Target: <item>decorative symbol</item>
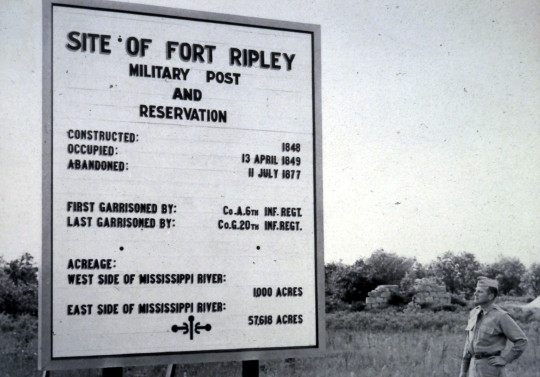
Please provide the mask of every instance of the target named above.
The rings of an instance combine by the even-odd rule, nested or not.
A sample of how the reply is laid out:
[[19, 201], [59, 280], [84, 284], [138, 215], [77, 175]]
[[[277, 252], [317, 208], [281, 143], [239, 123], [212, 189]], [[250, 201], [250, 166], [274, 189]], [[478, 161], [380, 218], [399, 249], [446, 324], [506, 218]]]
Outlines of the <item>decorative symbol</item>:
[[182, 326], [173, 325], [171, 329], [175, 333], [182, 329], [183, 333], [183, 334], [187, 334], [189, 332], [190, 336], [190, 340], [193, 340], [193, 337], [194, 333], [199, 334], [200, 334], [200, 330], [204, 330], [209, 331], [211, 330], [211, 325], [207, 324], [203, 326], [198, 321], [195, 325], [193, 324], [194, 320], [194, 316], [190, 315], [188, 318], [189, 322], [189, 326], [188, 324], [184, 322]]

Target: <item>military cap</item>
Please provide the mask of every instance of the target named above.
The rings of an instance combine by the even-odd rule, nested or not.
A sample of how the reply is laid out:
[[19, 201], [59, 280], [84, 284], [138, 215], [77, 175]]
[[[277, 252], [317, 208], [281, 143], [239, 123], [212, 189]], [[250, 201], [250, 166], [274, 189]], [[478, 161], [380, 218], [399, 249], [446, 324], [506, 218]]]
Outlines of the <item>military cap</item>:
[[498, 282], [498, 281], [494, 279], [490, 279], [486, 277], [478, 277], [477, 286], [478, 287], [485, 288], [490, 287], [494, 288], [498, 290], [499, 289]]

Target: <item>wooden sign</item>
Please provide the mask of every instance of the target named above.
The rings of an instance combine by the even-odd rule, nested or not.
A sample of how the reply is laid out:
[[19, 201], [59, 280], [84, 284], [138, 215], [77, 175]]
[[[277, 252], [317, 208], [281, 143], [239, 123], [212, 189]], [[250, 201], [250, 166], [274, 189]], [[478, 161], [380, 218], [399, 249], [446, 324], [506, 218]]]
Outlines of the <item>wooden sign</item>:
[[44, 2], [43, 177], [43, 245], [40, 314], [40, 369], [57, 369], [310, 356], [319, 355], [324, 347], [324, 295], [320, 83], [320, 33], [319, 26], [120, 3], [64, 0]]

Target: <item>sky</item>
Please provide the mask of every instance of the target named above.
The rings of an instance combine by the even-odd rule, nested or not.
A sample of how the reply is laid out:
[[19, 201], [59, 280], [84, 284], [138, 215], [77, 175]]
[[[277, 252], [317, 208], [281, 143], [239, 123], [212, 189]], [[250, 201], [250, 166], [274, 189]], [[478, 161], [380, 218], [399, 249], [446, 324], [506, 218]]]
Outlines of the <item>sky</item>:
[[[316, 24], [321, 24], [322, 38], [323, 188], [324, 192], [324, 260], [351, 263], [379, 249], [427, 262], [447, 251], [474, 253], [481, 262], [491, 262], [502, 256], [518, 257], [526, 264], [540, 261], [540, 156], [537, 149], [540, 142], [540, 2], [535, 1], [350, 1], [342, 0], [292, 1], [200, 1], [149, 0], [132, 2], [204, 11]], [[9, 261], [27, 251], [39, 259], [41, 247], [41, 83], [42, 76], [41, 2], [33, 0], [2, 0], [0, 16], [0, 254]]]

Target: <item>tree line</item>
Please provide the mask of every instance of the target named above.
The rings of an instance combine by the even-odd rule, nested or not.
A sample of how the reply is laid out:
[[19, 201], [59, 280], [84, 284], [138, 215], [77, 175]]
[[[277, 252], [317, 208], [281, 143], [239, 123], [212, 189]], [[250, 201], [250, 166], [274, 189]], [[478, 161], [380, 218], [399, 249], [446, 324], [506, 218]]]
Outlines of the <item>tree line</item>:
[[[495, 263], [483, 264], [476, 260], [475, 254], [464, 252], [456, 253], [448, 251], [430, 263], [424, 265], [413, 258], [407, 258], [378, 249], [367, 258], [360, 258], [351, 265], [333, 262], [325, 265], [325, 279], [326, 311], [331, 312], [343, 310], [359, 311], [363, 309], [368, 292], [380, 285], [399, 285], [402, 291], [410, 291], [416, 279], [429, 278], [446, 285], [448, 291], [458, 298], [469, 299], [475, 290], [477, 276], [486, 276], [498, 280], [501, 295], [540, 297], [540, 264], [536, 263], [527, 268], [516, 258], [501, 256]], [[0, 255], [0, 312], [14, 317], [24, 314], [38, 317], [38, 268], [32, 255], [27, 253], [18, 258], [8, 262]]]
[[343, 310], [359, 311], [363, 309], [369, 292], [380, 285], [399, 285], [402, 292], [410, 292], [416, 279], [428, 278], [446, 286], [448, 292], [453, 293], [453, 299], [462, 303], [471, 297], [475, 289], [478, 276], [486, 276], [499, 281], [499, 294], [513, 296], [524, 296], [529, 295], [535, 297], [540, 296], [540, 264], [534, 263], [528, 268], [517, 258], [500, 256], [498, 260], [492, 263], [484, 264], [480, 263], [472, 253], [464, 252], [456, 253], [449, 251], [427, 264], [423, 264], [412, 258], [406, 258], [393, 253], [387, 252], [381, 249], [374, 252], [367, 258], [360, 258], [350, 266], [339, 262], [328, 263], [325, 267], [325, 279], [326, 311], [331, 312]]

